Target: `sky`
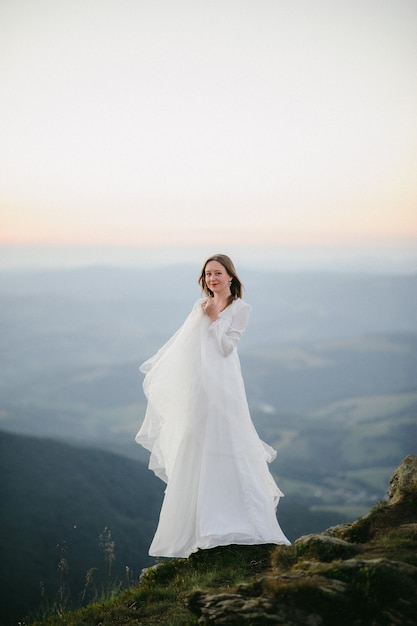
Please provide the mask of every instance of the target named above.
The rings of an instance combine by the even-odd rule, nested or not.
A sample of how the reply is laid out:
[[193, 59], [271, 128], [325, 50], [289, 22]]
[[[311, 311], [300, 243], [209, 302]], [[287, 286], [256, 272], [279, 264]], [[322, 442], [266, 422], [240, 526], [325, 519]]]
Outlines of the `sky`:
[[72, 250], [73, 256], [113, 249], [115, 257], [135, 251], [152, 251], [156, 259], [163, 248], [176, 258], [187, 250], [212, 252], [245, 249], [258, 259], [268, 251], [286, 250], [288, 254], [351, 251], [377, 258], [386, 253], [409, 259], [417, 249], [417, 37], [417, 3], [413, 0], [34, 0], [0, 0], [0, 261], [4, 265], [49, 258], [57, 262]]

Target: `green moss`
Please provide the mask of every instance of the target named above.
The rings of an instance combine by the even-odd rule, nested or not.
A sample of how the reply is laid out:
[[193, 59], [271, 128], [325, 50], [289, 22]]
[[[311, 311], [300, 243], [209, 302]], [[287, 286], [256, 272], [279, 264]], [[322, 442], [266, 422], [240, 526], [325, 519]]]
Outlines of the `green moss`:
[[354, 614], [359, 615], [362, 620], [373, 617], [399, 598], [410, 598], [414, 592], [415, 584], [406, 573], [387, 565], [375, 566], [370, 561], [369, 565], [364, 564], [360, 567], [342, 568], [335, 565], [331, 567], [323, 574], [331, 578], [336, 578], [347, 584], [347, 595], [350, 599], [349, 606], [354, 607]]
[[297, 556], [304, 559], [311, 559], [324, 562], [329, 562], [334, 560], [351, 558], [358, 551], [355, 545], [352, 544], [333, 541], [329, 538], [321, 538], [321, 534], [313, 537], [309, 540], [297, 542], [295, 546]]
[[408, 563], [417, 567], [417, 525], [411, 526], [406, 525], [379, 536], [373, 541], [368, 544], [366, 554], [366, 558], [385, 558], [402, 562]]
[[288, 579], [267, 580], [264, 585], [265, 591], [273, 596], [277, 609], [285, 604], [291, 615], [303, 613], [305, 618], [307, 614], [319, 614], [323, 619], [323, 624], [331, 626], [351, 626], [352, 622], [347, 599], [344, 595], [344, 585], [336, 581], [333, 585], [329, 585], [325, 588], [326, 583], [320, 575], [313, 575], [305, 576], [301, 575]]

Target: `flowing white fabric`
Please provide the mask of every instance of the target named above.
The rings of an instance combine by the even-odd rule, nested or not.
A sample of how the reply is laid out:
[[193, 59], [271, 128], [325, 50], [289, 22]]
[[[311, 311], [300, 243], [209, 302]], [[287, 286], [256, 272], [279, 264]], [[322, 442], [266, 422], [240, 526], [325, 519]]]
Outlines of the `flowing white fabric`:
[[146, 374], [143, 385], [148, 404], [144, 421], [135, 440], [151, 452], [149, 468], [167, 484], [158, 527], [149, 551], [152, 556], [187, 557], [197, 550], [232, 544], [289, 544], [277, 521], [276, 509], [281, 493], [266, 465], [275, 458], [276, 452], [259, 438], [250, 416], [236, 345], [246, 327], [251, 307], [241, 299], [235, 299], [212, 324], [201, 308], [202, 300], [197, 302], [181, 328], [155, 355], [141, 366], [140, 370]]

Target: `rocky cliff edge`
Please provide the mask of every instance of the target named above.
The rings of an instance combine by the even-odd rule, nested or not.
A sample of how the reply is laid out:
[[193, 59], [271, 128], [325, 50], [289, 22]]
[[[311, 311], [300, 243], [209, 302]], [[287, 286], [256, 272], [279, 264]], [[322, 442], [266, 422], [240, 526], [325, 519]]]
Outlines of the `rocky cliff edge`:
[[261, 577], [240, 585], [226, 593], [201, 591], [196, 591], [189, 597], [189, 608], [197, 617], [200, 625], [233, 626], [265, 626], [269, 625], [306, 626], [415, 626], [417, 622], [417, 456], [410, 455], [403, 460], [390, 481], [387, 501], [376, 505], [370, 513], [353, 523], [333, 527], [320, 534], [302, 536], [291, 546], [277, 546], [272, 554], [272, 568]]

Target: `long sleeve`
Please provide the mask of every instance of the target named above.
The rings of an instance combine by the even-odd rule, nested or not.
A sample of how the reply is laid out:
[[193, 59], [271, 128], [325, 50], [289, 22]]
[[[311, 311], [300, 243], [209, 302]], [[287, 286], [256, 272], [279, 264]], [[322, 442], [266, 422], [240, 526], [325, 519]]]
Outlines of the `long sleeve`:
[[222, 355], [226, 357], [232, 353], [236, 345], [240, 339], [247, 326], [251, 309], [249, 305], [241, 300], [237, 300], [234, 309], [231, 317], [228, 315], [222, 316], [221, 314], [217, 320], [210, 324], [209, 329], [209, 333], [215, 342], [218, 349]]

